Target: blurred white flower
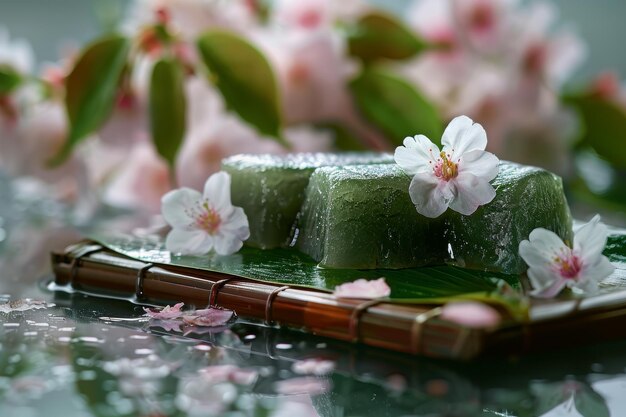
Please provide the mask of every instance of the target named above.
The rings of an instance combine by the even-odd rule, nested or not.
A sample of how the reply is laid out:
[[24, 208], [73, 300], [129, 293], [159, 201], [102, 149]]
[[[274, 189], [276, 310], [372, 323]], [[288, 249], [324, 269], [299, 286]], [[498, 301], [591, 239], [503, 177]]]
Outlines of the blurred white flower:
[[564, 82], [568, 79], [584, 60], [587, 54], [586, 46], [574, 32], [561, 28], [553, 32], [553, 28], [556, 24], [556, 11], [554, 6], [546, 3], [534, 3], [526, 10], [518, 14], [519, 22], [517, 26], [521, 29], [516, 33], [515, 42], [511, 42], [511, 46], [509, 50], [512, 55], [509, 65], [519, 68], [521, 76], [537, 78], [539, 82], [544, 82], [554, 88], [560, 88]]
[[152, 144], [147, 142], [141, 142], [134, 145], [129, 149], [127, 158], [117, 171], [111, 174], [111, 181], [106, 185], [103, 195], [103, 200], [113, 206], [137, 209], [142, 209], [150, 213], [159, 213], [161, 197], [172, 188], [169, 170], [166, 162], [158, 156]]
[[203, 193], [187, 188], [175, 189], [162, 197], [162, 214], [164, 218], [173, 228], [166, 238], [166, 247], [170, 252], [191, 255], [203, 255], [213, 250], [219, 255], [229, 255], [238, 251], [249, 236], [248, 220], [242, 208], [233, 206], [231, 200], [231, 182], [230, 175], [224, 172], [218, 172], [207, 179]]
[[124, 30], [129, 33], [136, 33], [146, 26], [160, 22], [166, 24], [176, 34], [180, 34], [186, 41], [194, 41], [200, 34], [212, 28], [224, 28], [241, 31], [245, 31], [256, 25], [257, 13], [251, 2], [243, 0], [135, 0], [129, 12], [129, 18], [123, 25]]
[[344, 0], [340, 1], [326, 0], [278, 0], [272, 3], [272, 19], [276, 25], [291, 28], [310, 30], [330, 29], [337, 21], [353, 20], [366, 11], [368, 7], [366, 3], [361, 0]]
[[208, 176], [220, 170], [222, 158], [240, 153], [272, 153], [329, 151], [332, 146], [332, 137], [329, 132], [319, 131], [307, 126], [288, 127], [284, 131], [284, 136], [291, 148], [287, 149], [272, 138], [262, 136], [252, 127], [240, 119], [236, 114], [228, 112], [219, 93], [203, 79], [193, 77], [187, 81], [188, 105], [188, 128], [185, 140], [177, 161], [177, 176], [181, 185], [197, 189], [201, 188]]
[[285, 121], [289, 124], [338, 120], [352, 107], [347, 88], [347, 82], [356, 70], [355, 64], [347, 55], [345, 41], [337, 33], [329, 31], [314, 31], [294, 30], [273, 33], [268, 36], [260, 36], [256, 40], [273, 64], [278, 77], [282, 98]]
[[592, 220], [579, 228], [575, 233], [573, 247], [569, 247], [553, 232], [542, 228], [538, 228], [532, 231], [528, 240], [522, 241], [519, 246], [519, 253], [529, 267], [527, 273], [534, 289], [530, 295], [542, 298], [551, 298], [556, 296], [563, 288], [568, 287], [580, 292], [593, 293], [598, 289], [598, 283], [613, 273], [615, 268], [602, 253], [606, 244], [608, 231], [607, 227], [600, 222], [600, 216], [596, 215]]
[[8, 30], [4, 27], [0, 26], [0, 66], [6, 66], [21, 74], [29, 74], [33, 71], [35, 60], [32, 48], [28, 42], [22, 39], [15, 39], [11, 40]]
[[[442, 0], [416, 0], [408, 12], [410, 25], [427, 40], [441, 45], [442, 49], [427, 52], [408, 62], [398, 66], [399, 71], [438, 106], [444, 116], [450, 118], [457, 114], [467, 114], [484, 126], [490, 138], [488, 149], [507, 159], [539, 165], [562, 174], [568, 174], [567, 138], [574, 128], [571, 117], [561, 108], [557, 91], [581, 63], [586, 53], [584, 44], [573, 32], [565, 29], [556, 29], [556, 9], [550, 4], [540, 1], [527, 3], [516, 0], [472, 0], [464, 1]], [[553, 158], [543, 158], [543, 155], [558, 155]], [[538, 152], [543, 147], [550, 150]]]
[[306, 125], [301, 125], [284, 129], [284, 136], [290, 147], [289, 152], [306, 152], [310, 153], [319, 152], [326, 152], [331, 150], [332, 148], [334, 138], [330, 131], [315, 129], [313, 127]]
[[98, 132], [98, 136], [106, 143], [119, 146], [128, 147], [134, 143], [147, 140], [149, 133], [149, 127], [146, 102], [147, 97], [142, 97], [135, 91], [131, 87], [127, 87], [118, 93], [113, 111], [106, 122]]
[[283, 152], [282, 146], [272, 139], [264, 139], [251, 127], [243, 122], [235, 115], [224, 113], [221, 116], [207, 120], [199, 124], [189, 126], [189, 130], [178, 158], [177, 169], [177, 174], [181, 185], [199, 189], [208, 176], [220, 170], [222, 158], [239, 153], [279, 153]]

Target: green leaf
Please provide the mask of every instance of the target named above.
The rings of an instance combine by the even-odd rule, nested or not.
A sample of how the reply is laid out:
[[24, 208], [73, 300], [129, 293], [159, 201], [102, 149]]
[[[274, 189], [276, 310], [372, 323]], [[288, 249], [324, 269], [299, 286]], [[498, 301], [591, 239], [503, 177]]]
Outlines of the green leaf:
[[402, 60], [412, 57], [428, 48], [427, 43], [417, 37], [407, 28], [393, 16], [379, 12], [373, 12], [362, 16], [348, 34], [348, 43], [350, 55], [361, 58], [364, 62], [370, 62], [382, 59]]
[[198, 46], [201, 58], [210, 71], [217, 87], [221, 92], [229, 108], [236, 112], [241, 118], [255, 127], [261, 133], [275, 138], [284, 145], [286, 144], [280, 133], [281, 127], [281, 107], [276, 78], [268, 61], [258, 49], [238, 35], [221, 31], [212, 31], [203, 35], [198, 41]]
[[605, 400], [600, 394], [595, 391], [589, 386], [585, 386], [580, 391], [576, 392], [574, 400], [576, 409], [583, 417], [610, 417], [611, 415]]
[[11, 68], [4, 65], [0, 65], [0, 96], [5, 95], [10, 93], [21, 84], [22, 80], [21, 75]]
[[168, 163], [170, 167], [174, 167], [176, 156], [184, 138], [186, 123], [186, 103], [184, 89], [184, 75], [181, 66], [177, 61], [170, 59], [164, 59], [157, 62], [153, 69], [150, 86], [150, 94], [149, 107], [152, 137], [157, 151]]
[[391, 270], [370, 270], [328, 269], [318, 268], [317, 263], [311, 258], [294, 249], [280, 249], [264, 250], [246, 247], [236, 254], [228, 256], [169, 256], [168, 252], [164, 251], [162, 242], [151, 242], [124, 235], [116, 236], [97, 236], [96, 240], [114, 251], [145, 262], [182, 266], [190, 268], [224, 273], [260, 281], [332, 291], [337, 285], [360, 278], [373, 279], [384, 276], [391, 289], [391, 299], [398, 302], [439, 302], [445, 298], [461, 296], [471, 298], [485, 299], [496, 289], [498, 280], [503, 279], [515, 286], [519, 286], [519, 277], [510, 275], [472, 270], [449, 266], [440, 266]]
[[443, 130], [443, 124], [436, 108], [418, 92], [414, 87], [404, 80], [379, 69], [371, 68], [364, 70], [362, 74], [350, 83], [350, 87], [356, 106], [365, 117], [382, 131], [393, 144], [400, 145], [405, 137], [420, 134], [424, 134], [435, 143], [439, 143]]
[[366, 151], [368, 149], [349, 129], [342, 125], [337, 123], [322, 123], [317, 125], [320, 129], [330, 131], [334, 136], [334, 147], [339, 150], [344, 151]]
[[574, 107], [580, 115], [583, 132], [580, 144], [592, 147], [596, 153], [616, 167], [626, 169], [626, 147], [622, 145], [626, 140], [626, 110], [618, 104], [608, 100], [592, 94], [580, 94], [564, 96], [564, 102]]
[[130, 44], [129, 40], [121, 36], [113, 35], [98, 40], [86, 47], [77, 61], [72, 71], [66, 79], [66, 94], [65, 103], [70, 125], [70, 131], [65, 143], [59, 154], [50, 161], [53, 166], [61, 163], [68, 157], [75, 146], [83, 139], [101, 127], [108, 117], [114, 105], [121, 76], [125, 67]]

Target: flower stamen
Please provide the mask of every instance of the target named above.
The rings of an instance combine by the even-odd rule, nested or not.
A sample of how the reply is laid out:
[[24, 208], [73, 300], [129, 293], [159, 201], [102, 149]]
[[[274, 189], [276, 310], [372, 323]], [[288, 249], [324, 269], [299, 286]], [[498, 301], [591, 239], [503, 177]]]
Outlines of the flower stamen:
[[443, 151], [439, 154], [441, 159], [437, 161], [436, 167], [434, 168], [436, 176], [443, 179], [443, 180], [448, 181], [458, 176], [458, 164], [450, 160], [450, 156]]
[[210, 235], [215, 235], [219, 229], [222, 220], [220, 216], [214, 208], [205, 200], [202, 205], [202, 210], [198, 214], [196, 218], [196, 223], [197, 227], [205, 231]]
[[582, 264], [578, 256], [572, 254], [563, 258], [559, 257], [555, 259], [560, 274], [563, 278], [570, 279], [576, 279], [580, 272], [582, 268]]

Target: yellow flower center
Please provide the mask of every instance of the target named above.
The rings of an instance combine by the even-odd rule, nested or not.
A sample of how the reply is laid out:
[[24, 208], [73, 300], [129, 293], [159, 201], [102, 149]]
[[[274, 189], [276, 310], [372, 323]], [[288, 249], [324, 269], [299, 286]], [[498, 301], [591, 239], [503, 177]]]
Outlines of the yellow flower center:
[[199, 228], [205, 231], [209, 234], [212, 235], [216, 234], [218, 230], [222, 220], [216, 210], [210, 206], [208, 202], [204, 202], [202, 205], [203, 210], [196, 218], [196, 223]]
[[563, 278], [572, 279], [576, 279], [582, 268], [582, 263], [578, 256], [571, 254], [572, 255], [561, 257], [556, 257], [555, 262], [560, 273]]
[[440, 172], [440, 177], [447, 181], [454, 178], [458, 176], [458, 165], [450, 160], [449, 161], [448, 157], [443, 150], [440, 154], [441, 159]]

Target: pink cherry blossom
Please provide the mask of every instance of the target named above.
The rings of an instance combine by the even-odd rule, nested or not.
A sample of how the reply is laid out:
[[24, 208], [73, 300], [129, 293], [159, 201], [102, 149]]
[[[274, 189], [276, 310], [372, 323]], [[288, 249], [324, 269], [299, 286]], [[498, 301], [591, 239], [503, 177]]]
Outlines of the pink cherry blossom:
[[235, 315], [233, 311], [219, 308], [208, 308], [194, 311], [190, 314], [182, 317], [185, 324], [199, 326], [215, 327], [224, 325], [232, 319]]
[[256, 41], [267, 54], [276, 70], [283, 100], [283, 108], [286, 122], [290, 124], [337, 120], [352, 106], [347, 89], [347, 82], [356, 69], [355, 64], [347, 57], [345, 41], [336, 33], [328, 31], [290, 31], [292, 32], [272, 34], [258, 37]]
[[191, 126], [185, 142], [179, 154], [177, 174], [181, 185], [200, 189], [208, 176], [219, 171], [221, 167], [221, 161], [226, 157], [240, 153], [284, 153], [283, 147], [277, 142], [271, 139], [260, 137], [254, 129], [232, 114], [223, 113], [215, 118], [209, 118], [204, 122]]
[[146, 105], [144, 101], [145, 97], [142, 97], [135, 91], [129, 87], [119, 93], [112, 113], [105, 124], [98, 132], [99, 137], [106, 143], [127, 147], [130, 144], [148, 139], [149, 130]]
[[381, 277], [381, 278], [374, 280], [357, 279], [355, 281], [342, 284], [336, 287], [333, 294], [338, 298], [347, 298], [370, 299], [380, 298], [390, 296], [391, 290], [385, 281], [385, 278]]
[[493, 308], [483, 303], [470, 301], [460, 301], [458, 302], [452, 302], [447, 304], [442, 308], [441, 319], [459, 324], [466, 327], [473, 328], [496, 328], [502, 319], [499, 313]]
[[145, 142], [136, 143], [130, 150], [128, 156], [122, 164], [111, 176], [111, 180], [105, 190], [103, 197], [105, 201], [114, 206], [144, 210], [151, 213], [159, 213], [161, 197], [172, 188], [168, 166], [166, 162], [158, 156], [152, 144]]
[[32, 72], [35, 64], [35, 57], [31, 45], [26, 41], [22, 39], [11, 39], [8, 30], [4, 27], [0, 26], [0, 65], [8, 66], [22, 75], [26, 75]]
[[557, 17], [557, 11], [554, 5], [538, 2], [529, 4], [527, 8], [520, 11], [516, 16], [519, 29], [516, 33], [516, 39], [509, 51], [511, 61], [507, 64], [519, 67], [523, 76], [536, 77], [556, 88], [560, 87], [563, 83], [583, 61], [587, 54], [587, 50], [584, 44], [576, 34], [570, 30], [561, 28], [553, 30]]
[[203, 193], [187, 188], [176, 189], [164, 195], [162, 199], [162, 214], [165, 221], [173, 227], [166, 239], [166, 249], [172, 252], [188, 255], [203, 255], [213, 250], [219, 255], [229, 255], [238, 251], [249, 236], [249, 230], [248, 219], [242, 208], [233, 206], [231, 200], [231, 182], [230, 175], [225, 172], [219, 172], [210, 176], [205, 184]]
[[126, 32], [136, 33], [148, 25], [159, 23], [166, 24], [173, 33], [181, 35], [186, 41], [193, 41], [201, 34], [210, 28], [224, 28], [243, 31], [256, 26], [256, 11], [248, 1], [242, 0], [217, 1], [195, 0], [139, 0], [134, 3], [129, 12], [129, 17], [123, 26]]
[[541, 298], [551, 298], [556, 296], [566, 287], [570, 288], [577, 292], [594, 293], [597, 289], [600, 282], [613, 273], [615, 268], [602, 253], [607, 241], [608, 228], [600, 220], [600, 216], [596, 215], [591, 221], [578, 228], [575, 232], [573, 247], [569, 247], [553, 232], [542, 228], [538, 228], [532, 231], [528, 240], [522, 241], [519, 246], [519, 253], [529, 267], [527, 274], [534, 289], [530, 295]]
[[409, 189], [409, 194], [419, 213], [427, 217], [436, 218], [445, 212], [448, 207], [464, 215], [471, 215], [479, 206], [489, 203], [495, 196], [495, 191], [489, 182], [495, 178], [498, 172], [499, 159], [494, 155], [484, 151], [487, 144], [487, 136], [481, 125], [475, 123], [465, 115], [453, 119], [444, 132], [442, 140], [443, 149], [440, 151], [438, 147], [423, 135], [418, 135], [413, 138], [405, 138], [404, 145], [396, 149], [394, 157], [399, 166], [408, 174], [413, 176]]
[[351, 20], [355, 19], [367, 9], [367, 5], [361, 0], [344, 0], [340, 1], [326, 0], [278, 0], [273, 3], [272, 8], [272, 19], [276, 25], [291, 28], [310, 30], [330, 29], [337, 21]]
[[161, 309], [157, 309], [143, 308], [146, 313], [145, 315], [152, 319], [163, 320], [170, 320], [175, 319], [180, 317], [184, 314], [181, 310], [185, 303], [176, 303], [173, 307], [168, 305]]

